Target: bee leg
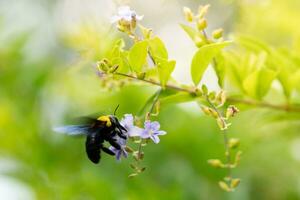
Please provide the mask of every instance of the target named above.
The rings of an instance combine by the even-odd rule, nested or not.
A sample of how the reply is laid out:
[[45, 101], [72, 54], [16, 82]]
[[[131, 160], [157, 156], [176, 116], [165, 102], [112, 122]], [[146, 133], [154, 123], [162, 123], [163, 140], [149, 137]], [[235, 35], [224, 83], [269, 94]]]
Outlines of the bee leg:
[[126, 133], [127, 131], [127, 129], [121, 125], [118, 126], [118, 127], [121, 132], [123, 132], [121, 130], [125, 131]]
[[114, 147], [119, 150], [121, 149], [121, 148], [120, 144], [116, 141], [117, 140], [113, 138], [109, 138], [107, 141]]
[[119, 128], [119, 131], [117, 131], [117, 134], [120, 138], [127, 139], [127, 136], [124, 134], [123, 133]]
[[102, 148], [103, 152], [104, 152], [110, 155], [114, 156], [116, 154], [108, 148], [103, 146]]

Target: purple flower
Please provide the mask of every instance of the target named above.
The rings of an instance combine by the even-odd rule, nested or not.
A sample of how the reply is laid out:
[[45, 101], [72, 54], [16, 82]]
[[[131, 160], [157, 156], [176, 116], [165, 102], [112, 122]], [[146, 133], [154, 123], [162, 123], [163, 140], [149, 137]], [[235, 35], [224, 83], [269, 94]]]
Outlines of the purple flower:
[[115, 147], [111, 146], [109, 148], [113, 153], [114, 151], [117, 160], [119, 161], [121, 160], [121, 156], [125, 157], [126, 159], [128, 156], [128, 154], [125, 148], [126, 148], [126, 142], [128, 142], [124, 139], [120, 138], [118, 138], [118, 143], [121, 147], [121, 149], [116, 149]]
[[132, 114], [125, 114], [121, 121], [120, 122], [121, 125], [124, 126], [127, 131], [126, 134], [130, 137], [135, 137], [140, 136], [143, 131], [143, 129], [136, 126], [134, 126], [134, 118]]
[[146, 122], [145, 120], [144, 126], [145, 128], [141, 134], [141, 138], [145, 139], [148, 138], [152, 139], [154, 143], [158, 144], [160, 140], [158, 136], [160, 135], [164, 135], [167, 133], [164, 131], [158, 129], [160, 129], [160, 125], [159, 122], [156, 121], [152, 122], [148, 120]]
[[134, 18], [139, 21], [142, 20], [143, 16], [141, 16], [137, 15], [135, 11], [132, 10], [131, 11], [129, 6], [122, 6], [118, 8], [118, 15], [113, 16], [111, 19], [111, 23], [114, 23], [119, 21], [122, 20], [129, 22], [131, 22], [133, 19]]

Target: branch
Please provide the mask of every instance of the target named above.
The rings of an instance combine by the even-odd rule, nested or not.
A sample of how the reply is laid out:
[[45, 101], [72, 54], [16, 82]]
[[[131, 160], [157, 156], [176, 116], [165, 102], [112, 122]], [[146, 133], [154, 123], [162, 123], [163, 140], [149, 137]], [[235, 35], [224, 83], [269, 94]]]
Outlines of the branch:
[[[253, 100], [247, 99], [241, 99], [233, 97], [228, 97], [227, 100], [228, 103], [235, 103], [249, 105], [255, 106], [257, 107], [268, 108], [276, 110], [284, 111], [289, 112], [299, 112], [300, 114], [300, 108], [299, 106], [291, 105], [285, 105], [273, 104], [266, 102]], [[190, 93], [191, 94], [197, 96], [197, 90], [201, 90], [198, 88], [194, 88], [182, 87], [170, 84], [166, 84], [165, 88], [178, 91]], [[144, 82], [161, 87], [161, 85], [158, 81], [145, 79], [140, 79], [137, 77], [132, 75], [116, 72], [112, 73], [115, 75], [126, 77], [135, 80]]]

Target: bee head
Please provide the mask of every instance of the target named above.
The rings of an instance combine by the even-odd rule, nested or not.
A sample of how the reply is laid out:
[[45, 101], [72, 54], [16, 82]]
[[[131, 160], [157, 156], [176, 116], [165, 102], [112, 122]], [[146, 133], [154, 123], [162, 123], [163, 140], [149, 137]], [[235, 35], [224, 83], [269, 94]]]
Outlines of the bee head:
[[105, 124], [106, 127], [111, 127], [113, 122], [111, 121], [111, 117], [109, 116], [101, 116], [97, 118], [97, 120]]
[[114, 115], [110, 115], [109, 117], [112, 124], [116, 126], [119, 125], [119, 121], [118, 120]]

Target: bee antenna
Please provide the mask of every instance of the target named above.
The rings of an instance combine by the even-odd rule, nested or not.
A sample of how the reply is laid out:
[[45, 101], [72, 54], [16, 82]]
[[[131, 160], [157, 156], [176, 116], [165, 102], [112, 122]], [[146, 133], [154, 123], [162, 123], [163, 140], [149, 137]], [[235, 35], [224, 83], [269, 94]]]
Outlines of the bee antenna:
[[115, 115], [120, 105], [118, 104], [114, 111], [114, 115]]

